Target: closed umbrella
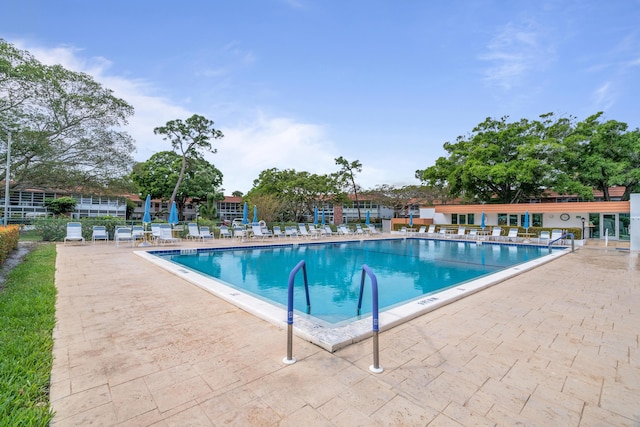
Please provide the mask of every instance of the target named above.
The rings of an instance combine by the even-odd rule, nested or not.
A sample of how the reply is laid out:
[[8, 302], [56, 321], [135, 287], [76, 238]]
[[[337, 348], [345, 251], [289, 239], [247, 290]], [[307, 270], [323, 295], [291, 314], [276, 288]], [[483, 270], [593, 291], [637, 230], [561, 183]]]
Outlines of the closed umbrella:
[[367, 211], [366, 214], [365, 224], [368, 225], [370, 225], [370, 211]]
[[484, 231], [485, 227], [485, 214], [486, 213], [482, 212], [481, 217], [481, 227]]
[[248, 224], [248, 206], [246, 201], [244, 204], [243, 212], [243, 216], [242, 223], [244, 224]]
[[145, 202], [145, 208], [143, 218], [143, 223], [149, 223], [151, 222], [150, 213], [150, 204], [151, 202], [150, 195], [147, 195]]
[[323, 209], [321, 217], [321, 222], [324, 227], [325, 224], [325, 213]]
[[523, 226], [527, 232], [530, 225], [529, 214], [527, 210], [525, 213], [524, 224]]
[[258, 212], [257, 207], [258, 206], [254, 205], [253, 214], [253, 223], [258, 223]]
[[318, 223], [318, 210], [316, 206], [314, 209], [314, 225], [317, 225]]
[[412, 212], [410, 212], [409, 221], [409, 226], [412, 227], [413, 225], [413, 216]]
[[176, 204], [175, 202], [172, 202], [171, 210], [170, 212], [169, 219], [169, 223], [174, 225], [178, 223], [179, 222], [178, 217], [177, 211]]

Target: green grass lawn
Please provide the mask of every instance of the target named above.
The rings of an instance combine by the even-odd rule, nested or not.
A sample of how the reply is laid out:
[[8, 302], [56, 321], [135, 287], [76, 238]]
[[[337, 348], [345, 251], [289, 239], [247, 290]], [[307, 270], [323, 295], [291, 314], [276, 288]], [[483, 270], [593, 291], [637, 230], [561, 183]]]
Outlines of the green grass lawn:
[[55, 322], [55, 306], [56, 292], [54, 281], [56, 249], [54, 244], [41, 244], [25, 257], [24, 261], [13, 269], [8, 275], [5, 283], [0, 286], [0, 426], [47, 426], [52, 418], [49, 400], [49, 385], [52, 362], [52, 351], [53, 345], [52, 332]]

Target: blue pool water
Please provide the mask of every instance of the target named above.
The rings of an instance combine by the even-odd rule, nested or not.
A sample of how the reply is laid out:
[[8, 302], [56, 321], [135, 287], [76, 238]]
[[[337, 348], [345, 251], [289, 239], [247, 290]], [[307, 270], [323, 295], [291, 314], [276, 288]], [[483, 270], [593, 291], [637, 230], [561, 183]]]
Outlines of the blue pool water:
[[[363, 264], [367, 264], [374, 272], [378, 282], [380, 311], [435, 292], [547, 255], [548, 248], [524, 245], [481, 244], [423, 239], [396, 239], [315, 244], [286, 245], [271, 247], [199, 250], [197, 254], [180, 255], [170, 254], [161, 256], [187, 268], [215, 278], [230, 286], [286, 308], [289, 273], [301, 259], [306, 262], [311, 306], [311, 315], [330, 323], [336, 323], [357, 317], [357, 306]], [[294, 308], [304, 314], [306, 307], [301, 271], [296, 278]], [[368, 278], [363, 300], [361, 317], [371, 313], [371, 288]]]

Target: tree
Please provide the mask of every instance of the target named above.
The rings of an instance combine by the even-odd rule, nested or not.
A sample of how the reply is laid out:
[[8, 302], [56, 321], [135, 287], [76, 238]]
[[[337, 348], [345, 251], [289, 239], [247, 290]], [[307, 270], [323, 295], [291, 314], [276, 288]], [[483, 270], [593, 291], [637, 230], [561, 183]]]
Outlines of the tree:
[[306, 214], [311, 214], [315, 205], [320, 201], [334, 201], [341, 195], [340, 188], [335, 175], [318, 175], [307, 172], [298, 172], [292, 169], [280, 170], [273, 168], [262, 171], [254, 182], [254, 186], [247, 194], [246, 198], [250, 200], [259, 195], [270, 195], [278, 199], [280, 211], [277, 217], [282, 220], [301, 221]]
[[[20, 51], [0, 38], [0, 122], [14, 129], [12, 136], [11, 169], [13, 188], [37, 187], [58, 189], [62, 188], [69, 191], [105, 190], [130, 172], [134, 147], [132, 138], [121, 129], [133, 113], [133, 108], [125, 101], [114, 96], [112, 91], [103, 87], [86, 74], [69, 71], [60, 65], [48, 66], [42, 64], [25, 51]], [[0, 126], [0, 133], [4, 141], [5, 132]], [[6, 160], [0, 159], [0, 164], [5, 166]]]
[[552, 115], [542, 115], [543, 121], [530, 122], [524, 118], [516, 122], [507, 122], [508, 117], [504, 117], [499, 120], [488, 118], [473, 129], [473, 133], [467, 137], [459, 136], [455, 143], [445, 143], [444, 147], [450, 156], [438, 158], [434, 166], [416, 172], [416, 177], [420, 178], [428, 187], [447, 191], [451, 197], [459, 197], [468, 202], [516, 203], [541, 194], [545, 189], [554, 188], [560, 183], [568, 187], [568, 176], [554, 160], [563, 149], [563, 140], [572, 131], [565, 118], [554, 121]]
[[577, 124], [575, 132], [567, 141], [567, 149], [562, 160], [585, 188], [602, 190], [604, 200], [610, 201], [609, 188], [613, 186], [625, 186], [626, 190], [622, 200], [629, 200], [631, 192], [640, 184], [640, 130], [627, 131], [627, 124], [613, 120], [601, 122], [602, 111]]
[[45, 199], [44, 202], [45, 207], [55, 215], [57, 216], [59, 215], [68, 216], [68, 214], [74, 211], [77, 204], [77, 200], [71, 197], [61, 197], [57, 198], [53, 198]]
[[205, 203], [199, 205], [199, 216], [205, 219], [212, 220], [217, 219], [217, 201], [224, 200], [224, 196], [219, 192], [215, 193], [207, 193]]
[[187, 165], [190, 159], [197, 159], [202, 155], [201, 151], [208, 151], [214, 153], [217, 151], [212, 145], [210, 140], [222, 138], [223, 136], [222, 132], [213, 128], [214, 122], [199, 115], [195, 114], [184, 121], [178, 119], [167, 122], [165, 126], [157, 127], [154, 129], [154, 133], [164, 135], [163, 140], [168, 140], [172, 143], [172, 148], [180, 153], [182, 157], [182, 161], [180, 171], [172, 193], [170, 198], [170, 202], [175, 201], [179, 189], [185, 176], [187, 169]]
[[281, 203], [273, 194], [255, 194], [246, 200], [249, 206], [256, 206], [259, 214], [259, 219], [270, 223], [276, 221], [280, 217], [281, 209]]
[[233, 197], [243, 197], [243, 192], [241, 191], [235, 190], [237, 191], [233, 191], [232, 194]]
[[355, 203], [358, 210], [358, 218], [361, 222], [361, 213], [358, 195], [358, 187], [355, 181], [355, 172], [362, 172], [362, 164], [357, 160], [350, 162], [341, 156], [335, 159], [336, 165], [341, 166], [341, 170], [336, 175], [344, 187], [352, 190], [355, 198]]
[[383, 184], [360, 193], [366, 196], [380, 205], [394, 209], [394, 217], [398, 217], [400, 213], [404, 211], [408, 206], [417, 201], [421, 204], [432, 205], [435, 200], [442, 200], [442, 195], [435, 190], [424, 186], [410, 185], [397, 188], [391, 185]]
[[[135, 165], [132, 174], [132, 180], [138, 185], [141, 195], [150, 194], [152, 198], [160, 198], [166, 200], [173, 196], [176, 203], [179, 215], [181, 216], [186, 200], [191, 199], [196, 203], [205, 200], [209, 193], [218, 193], [217, 188], [222, 184], [222, 173], [212, 164], [201, 158], [188, 158], [183, 173], [184, 158], [173, 151], [165, 151], [154, 154], [149, 160]], [[176, 191], [176, 188], [181, 172], [185, 177]]]

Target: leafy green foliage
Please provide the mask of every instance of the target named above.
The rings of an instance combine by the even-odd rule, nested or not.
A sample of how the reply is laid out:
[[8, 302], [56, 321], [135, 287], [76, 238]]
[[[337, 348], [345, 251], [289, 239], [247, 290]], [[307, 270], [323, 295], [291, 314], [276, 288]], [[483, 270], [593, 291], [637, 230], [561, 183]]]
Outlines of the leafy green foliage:
[[205, 161], [200, 158], [203, 151], [216, 152], [211, 143], [211, 139], [219, 139], [224, 136], [220, 130], [216, 130], [213, 126], [214, 122], [199, 115], [195, 114], [184, 121], [178, 119], [167, 122], [165, 126], [158, 127], [153, 130], [155, 134], [164, 135], [163, 139], [170, 141], [174, 150], [180, 153], [181, 157], [181, 165], [179, 170], [178, 177], [174, 185], [174, 189], [169, 200], [176, 201], [176, 197], [185, 177], [190, 161], [197, 160]]
[[[36, 219], [33, 224], [37, 233], [42, 236], [42, 241], [50, 242], [57, 241], [63, 241], [66, 234], [66, 228], [69, 218], [62, 218], [56, 219], [52, 218]], [[125, 221], [120, 218], [107, 216], [101, 217], [81, 218], [73, 222], [80, 222], [82, 226], [82, 235], [86, 241], [90, 241], [92, 236], [92, 230], [94, 225], [100, 225], [104, 226], [112, 237], [116, 226], [124, 225]]]
[[[132, 174], [132, 179], [138, 186], [141, 194], [150, 194], [152, 198], [169, 199], [173, 196], [176, 202], [179, 215], [183, 210], [187, 199], [193, 199], [196, 204], [205, 199], [209, 193], [218, 194], [218, 188], [222, 181], [222, 174], [214, 165], [199, 157], [188, 157], [185, 164], [181, 156], [172, 151], [164, 151], [152, 155], [149, 160], [135, 165]], [[184, 178], [176, 192], [176, 186], [180, 180], [180, 175], [184, 164], [185, 165]]]
[[618, 185], [627, 186], [629, 191], [638, 185], [640, 176], [640, 139], [638, 131], [626, 132], [626, 124], [613, 121], [602, 123], [598, 121], [601, 112], [575, 125], [571, 118], [556, 118], [551, 114], [541, 115], [540, 120], [530, 121], [524, 119], [509, 123], [506, 116], [499, 120], [488, 118], [474, 129], [471, 135], [458, 137], [455, 143], [445, 143], [444, 147], [449, 156], [437, 158], [434, 166], [416, 172], [416, 176], [431, 188], [448, 192], [451, 197], [460, 197], [466, 202], [517, 203], [531, 197], [538, 197], [544, 190], [551, 189], [563, 194], [578, 194], [585, 199], [593, 198], [593, 188], [602, 189], [607, 200], [606, 188]]
[[358, 187], [355, 181], [355, 173], [362, 171], [362, 164], [357, 160], [350, 162], [341, 156], [335, 159], [336, 164], [342, 168], [340, 170], [336, 175], [338, 181], [344, 189], [348, 189], [353, 192], [358, 212], [358, 219], [361, 220], [361, 213], [358, 196]]
[[20, 237], [19, 227], [14, 225], [9, 225], [9, 226], [0, 228], [0, 265], [4, 264], [5, 261], [9, 253], [17, 248]]
[[10, 426], [47, 426], [53, 417], [49, 403], [49, 381], [51, 372], [53, 343], [52, 333], [55, 322], [55, 304], [56, 290], [54, 285], [55, 263], [55, 245], [42, 245], [29, 254], [22, 263], [9, 273], [4, 289], [0, 290], [0, 375], [0, 424]]
[[45, 199], [44, 203], [48, 210], [55, 215], [66, 215], [74, 211], [77, 204], [77, 200], [71, 197], [58, 197], [60, 198]]
[[[129, 172], [134, 146], [132, 138], [120, 129], [133, 113], [133, 108], [123, 100], [114, 96], [111, 90], [104, 88], [87, 75], [70, 71], [59, 65], [47, 66], [40, 63], [27, 52], [19, 50], [0, 38], [0, 101], [0, 121], [16, 129], [12, 134], [12, 179], [17, 189], [32, 186], [46, 188], [63, 188], [71, 191], [78, 190], [103, 189], [108, 185], [112, 185]], [[5, 160], [1, 159], [0, 164], [5, 165]]]
[[224, 200], [224, 196], [220, 193], [208, 193], [204, 204], [199, 205], [199, 213], [200, 217], [205, 219], [212, 220], [217, 219], [217, 201]]

